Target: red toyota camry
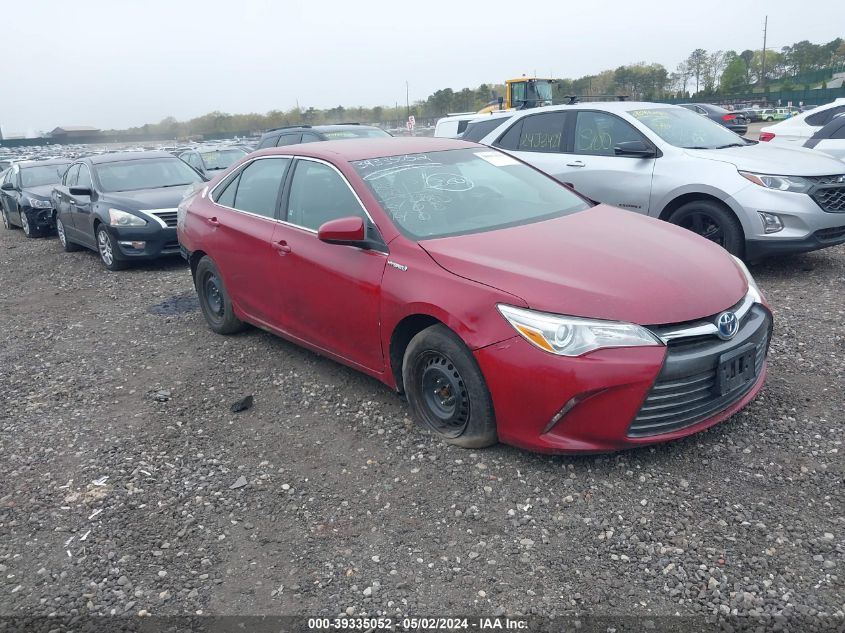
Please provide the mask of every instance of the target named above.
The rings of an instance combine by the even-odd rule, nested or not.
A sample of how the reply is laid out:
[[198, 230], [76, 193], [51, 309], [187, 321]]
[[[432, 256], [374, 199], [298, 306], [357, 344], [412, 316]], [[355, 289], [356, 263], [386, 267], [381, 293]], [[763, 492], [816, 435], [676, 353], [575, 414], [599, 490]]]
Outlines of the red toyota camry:
[[228, 335], [251, 323], [364, 372], [405, 394], [417, 419], [449, 443], [478, 448], [500, 441], [543, 452], [604, 452], [664, 441], [697, 432], [730, 416], [751, 402], [764, 383], [773, 316], [745, 266], [714, 243], [668, 223], [588, 201], [541, 172], [501, 152], [470, 143], [443, 139], [393, 138], [312, 143], [254, 152], [184, 202], [179, 208], [178, 237], [190, 265], [204, 316], [213, 331]]

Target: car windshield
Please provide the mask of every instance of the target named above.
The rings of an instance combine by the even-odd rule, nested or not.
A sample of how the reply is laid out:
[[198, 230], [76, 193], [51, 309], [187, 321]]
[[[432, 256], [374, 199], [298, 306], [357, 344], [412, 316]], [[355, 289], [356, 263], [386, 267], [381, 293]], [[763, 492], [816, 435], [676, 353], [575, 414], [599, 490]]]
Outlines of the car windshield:
[[530, 223], [570, 214], [589, 208], [589, 204], [561, 184], [505, 154], [494, 150], [461, 149], [426, 153], [410, 154], [353, 161], [353, 166], [403, 234], [418, 240], [481, 232]]
[[392, 136], [380, 128], [347, 128], [349, 129], [327, 130], [321, 132], [328, 140], [337, 140], [359, 138], [381, 138]]
[[233, 149], [217, 150], [206, 152], [200, 152], [200, 155], [207, 170], [219, 170], [226, 169], [248, 153], [243, 150], [234, 148]]
[[674, 146], [691, 149], [715, 149], [738, 145], [749, 145], [747, 141], [725, 127], [707, 118], [680, 107], [667, 107], [630, 110], [629, 114], [646, 126], [666, 142]]
[[204, 181], [192, 168], [176, 157], [170, 158], [158, 158], [138, 159], [97, 164], [96, 170], [103, 192], [116, 192], [181, 186]]
[[63, 163], [21, 168], [21, 182], [23, 188], [34, 187], [55, 184], [59, 183], [67, 168], [70, 163]]

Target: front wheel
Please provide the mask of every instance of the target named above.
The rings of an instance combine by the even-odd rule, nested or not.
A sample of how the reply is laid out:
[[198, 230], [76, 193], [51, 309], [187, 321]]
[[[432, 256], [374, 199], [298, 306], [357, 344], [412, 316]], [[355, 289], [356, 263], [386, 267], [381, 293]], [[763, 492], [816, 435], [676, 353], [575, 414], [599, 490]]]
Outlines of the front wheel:
[[767, 117], [765, 120], [768, 122], [772, 122], [774, 119], [771, 117]]
[[236, 317], [228, 294], [216, 265], [208, 256], [204, 256], [198, 263], [194, 276], [194, 280], [202, 312], [210, 328], [218, 334], [232, 334], [244, 329], [245, 324]]
[[30, 223], [27, 215], [24, 211], [20, 211], [20, 219], [21, 227], [25, 236], [29, 238], [33, 238], [37, 236], [37, 231]]
[[738, 220], [734, 214], [719, 203], [711, 200], [696, 200], [683, 205], [673, 212], [669, 218], [669, 222], [690, 230], [721, 246], [730, 253], [738, 257], [742, 257], [744, 250], [744, 236], [742, 228]]
[[498, 440], [495, 417], [491, 397], [482, 373], [472, 354], [460, 338], [443, 325], [434, 325], [418, 333], [409, 344], [403, 357], [402, 378], [407, 397], [415, 416], [437, 435], [448, 443], [467, 448], [481, 448], [495, 444]]
[[104, 266], [111, 271], [116, 271], [125, 268], [126, 263], [121, 260], [117, 259], [116, 254], [115, 246], [111, 237], [104, 226], [100, 225], [97, 229], [97, 245], [99, 255]]

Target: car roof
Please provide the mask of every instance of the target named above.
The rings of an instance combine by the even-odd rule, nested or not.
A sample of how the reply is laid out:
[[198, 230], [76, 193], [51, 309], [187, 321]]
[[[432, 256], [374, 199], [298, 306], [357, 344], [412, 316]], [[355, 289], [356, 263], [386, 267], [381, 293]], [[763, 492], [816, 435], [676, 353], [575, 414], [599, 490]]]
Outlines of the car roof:
[[58, 165], [69, 164], [73, 162], [73, 159], [57, 158], [56, 159], [40, 160], [34, 160], [20, 161], [16, 162], [20, 169], [24, 169], [41, 166]]
[[385, 138], [369, 138], [337, 140], [269, 148], [258, 151], [256, 155], [299, 155], [308, 157], [350, 161], [369, 159], [407, 154], [424, 153], [457, 149], [480, 148], [479, 144], [454, 139], [427, 137], [387, 137]]
[[144, 151], [142, 152], [118, 152], [102, 154], [86, 157], [82, 159], [93, 164], [98, 164], [114, 162], [120, 162], [134, 160], [139, 160], [157, 158], [177, 158], [170, 153], [165, 151]]
[[318, 132], [325, 131], [334, 131], [352, 128], [357, 129], [382, 129], [377, 126], [367, 125], [363, 125], [355, 123], [346, 123], [344, 124], [329, 124], [310, 126], [312, 125], [286, 126], [268, 130], [261, 136], [278, 133], [280, 134], [310, 131], [314, 131]]
[[640, 109], [665, 108], [677, 108], [681, 106], [671, 104], [652, 102], [622, 101], [586, 101], [573, 104], [567, 104], [547, 106], [515, 111], [513, 116], [523, 116], [541, 112], [558, 111], [565, 111], [575, 109], [589, 109], [600, 110], [617, 113]]

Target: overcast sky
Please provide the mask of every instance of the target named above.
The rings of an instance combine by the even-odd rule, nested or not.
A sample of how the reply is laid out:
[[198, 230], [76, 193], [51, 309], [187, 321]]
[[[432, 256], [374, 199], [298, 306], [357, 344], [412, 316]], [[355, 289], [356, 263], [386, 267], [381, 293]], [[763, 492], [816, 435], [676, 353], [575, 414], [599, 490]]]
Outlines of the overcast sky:
[[405, 81], [409, 81], [411, 101], [425, 98], [436, 89], [472, 87], [527, 73], [573, 78], [638, 61], [663, 63], [670, 71], [695, 48], [737, 50], [762, 47], [763, 15], [769, 15], [769, 45], [776, 48], [806, 39], [818, 44], [845, 35], [845, 1], [817, 0], [811, 5], [793, 0], [679, 2], [671, 0], [550, 0], [530, 3], [423, 0], [419, 2], [306, 0], [22, 0], [4, 4], [2, 40], [3, 78], [0, 90], [0, 123], [6, 133], [48, 130], [60, 125], [91, 125], [103, 128], [120, 128], [158, 121], [169, 115], [183, 120], [215, 110], [232, 113], [258, 112], [295, 107], [374, 106], [405, 102]]

